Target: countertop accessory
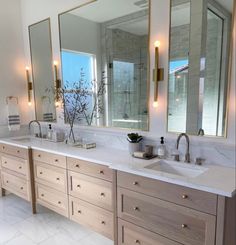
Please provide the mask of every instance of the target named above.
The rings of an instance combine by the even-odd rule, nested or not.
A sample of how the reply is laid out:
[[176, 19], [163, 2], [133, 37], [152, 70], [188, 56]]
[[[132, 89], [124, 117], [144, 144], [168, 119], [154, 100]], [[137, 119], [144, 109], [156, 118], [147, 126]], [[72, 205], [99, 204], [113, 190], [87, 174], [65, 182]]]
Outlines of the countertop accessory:
[[129, 151], [131, 155], [133, 155], [135, 151], [136, 152], [140, 151], [141, 146], [140, 143], [143, 138], [142, 136], [137, 133], [131, 133], [127, 135], [127, 139], [129, 143]]
[[206, 159], [200, 158], [202, 157], [197, 157], [195, 160], [195, 165], [197, 165], [201, 166], [205, 160]]
[[158, 147], [157, 152], [158, 157], [161, 158], [165, 158], [166, 156], [166, 147], [164, 143], [164, 137], [159, 138], [161, 139], [160, 144]]
[[145, 145], [145, 152], [148, 156], [152, 156], [153, 154], [153, 146], [151, 145]]
[[144, 154], [144, 156], [142, 157], [136, 156], [135, 154], [131, 155], [135, 158], [146, 160], [150, 160], [157, 157], [157, 155], [155, 155], [149, 156]]

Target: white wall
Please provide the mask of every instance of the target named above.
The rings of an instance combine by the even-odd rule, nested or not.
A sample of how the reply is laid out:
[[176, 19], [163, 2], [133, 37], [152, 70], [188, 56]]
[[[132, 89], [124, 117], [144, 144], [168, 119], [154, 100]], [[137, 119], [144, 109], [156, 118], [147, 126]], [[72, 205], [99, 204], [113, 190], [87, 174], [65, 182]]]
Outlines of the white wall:
[[[151, 80], [150, 85], [150, 131], [143, 134], [151, 138], [156, 139], [161, 136], [165, 136], [176, 139], [176, 134], [166, 134], [167, 104], [167, 93], [168, 63], [169, 24], [170, 2], [166, 0], [151, 0], [151, 37], [150, 42], [151, 64], [150, 75], [154, 64], [154, 43], [157, 39], [161, 41], [160, 54], [160, 59], [161, 66], [165, 68], [165, 81], [159, 85], [159, 104], [158, 108], [152, 108], [153, 94], [153, 84]], [[60, 55], [58, 25], [58, 13], [63, 12], [79, 5], [87, 1], [83, 0], [33, 0], [21, 0], [22, 4], [24, 38], [25, 44], [25, 51], [29, 62], [29, 57], [28, 39], [27, 26], [50, 16], [52, 27], [52, 38], [54, 58], [59, 60]], [[228, 125], [228, 138], [226, 139], [219, 138], [219, 139], [214, 138], [191, 137], [191, 142], [197, 142], [197, 145], [201, 145], [201, 142], [217, 142], [229, 145], [235, 145], [235, 68], [232, 77], [231, 82]], [[123, 132], [124, 135], [127, 131], [123, 131], [118, 129], [101, 129], [95, 128], [96, 131], [107, 131], [117, 133]], [[234, 48], [234, 68], [235, 66], [235, 46]], [[234, 45], [236, 40], [234, 39]]]
[[19, 102], [21, 121], [23, 124], [29, 121], [26, 85], [25, 72], [25, 66], [24, 45], [22, 31], [21, 17], [20, 4], [20, 0], [1, 0], [0, 3], [1, 4], [0, 9], [0, 116], [0, 136], [6, 135], [7, 127], [7, 117], [6, 96], [18, 96]]

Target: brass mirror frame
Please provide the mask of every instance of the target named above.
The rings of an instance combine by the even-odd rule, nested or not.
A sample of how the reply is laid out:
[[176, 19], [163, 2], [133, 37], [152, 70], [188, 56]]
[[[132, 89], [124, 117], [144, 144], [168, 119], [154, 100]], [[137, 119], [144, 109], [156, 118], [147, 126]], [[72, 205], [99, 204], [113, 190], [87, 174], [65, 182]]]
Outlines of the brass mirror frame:
[[[51, 25], [51, 21], [50, 17], [47, 18], [42, 20], [28, 26], [28, 35], [29, 39], [30, 57], [31, 67], [32, 75], [33, 93], [34, 104], [35, 118], [36, 120], [44, 122], [43, 120], [38, 120], [37, 116], [36, 105], [36, 100], [35, 83], [34, 74], [33, 61], [32, 52], [31, 39], [30, 28], [38, 24], [42, 23], [46, 21], [48, 21], [49, 25], [49, 33], [50, 45], [51, 55], [52, 73], [52, 77], [54, 77], [53, 70], [53, 53], [52, 40]], [[52, 122], [55, 123], [57, 122], [57, 114], [56, 109], [55, 107], [55, 113], [56, 117], [55, 121]]]
[[[149, 10], [148, 23], [149, 21], [148, 30], [148, 44], [147, 51], [148, 49], [147, 60], [147, 66], [148, 70], [147, 75], [147, 98], [146, 103], [148, 111], [147, 122], [147, 128], [144, 130], [140, 129], [126, 128], [118, 127], [106, 126], [102, 125], [104, 126], [90, 125], [92, 126], [85, 125], [81, 125], [77, 124], [76, 126], [83, 127], [107, 129], [113, 129], [129, 131], [146, 132], [150, 131], [150, 97], [151, 77], [151, 73], [150, 75], [151, 69], [151, 65], [150, 67], [151, 61], [150, 62], [151, 57], [151, 53], [150, 51], [151, 43], [150, 45], [151, 35], [151, 0], [148, 0], [149, 6]], [[62, 62], [62, 49], [61, 31], [60, 16], [64, 14], [68, 13], [79, 8], [83, 7], [98, 1], [99, 0], [89, 0], [89, 1], [83, 4], [81, 4], [68, 10], [62, 12], [58, 14], [58, 28], [59, 32], [60, 52], [60, 58]], [[63, 64], [60, 61], [60, 66], [62, 72], [62, 68]], [[65, 120], [65, 117], [64, 119], [64, 123], [67, 124]], [[63, 85], [63, 79], [61, 79], [62, 81], [62, 87]]]
[[[232, 77], [233, 54], [234, 32], [235, 25], [234, 21], [236, 13], [236, 1], [232, 0], [233, 2], [233, 9], [232, 14], [230, 32], [229, 39], [230, 45], [229, 43], [229, 48], [228, 69], [226, 68], [228, 70], [227, 89], [227, 96], [226, 107], [225, 120], [224, 135], [220, 136], [206, 135], [204, 135], [204, 138], [222, 138], [226, 139], [228, 137], [228, 133], [229, 103], [230, 103], [229, 98], [231, 85]], [[167, 95], [166, 119], [166, 134], [174, 135], [178, 135], [180, 133], [178, 132], [169, 132], [168, 129], [168, 113], [169, 91], [169, 80], [170, 56], [170, 52], [171, 32], [171, 1], [173, 0], [169, 0], [169, 7], [170, 5], [169, 14], [169, 38], [168, 43], [169, 41], [168, 56], [168, 66]], [[192, 135], [190, 136], [197, 137], [198, 137], [198, 135]]]

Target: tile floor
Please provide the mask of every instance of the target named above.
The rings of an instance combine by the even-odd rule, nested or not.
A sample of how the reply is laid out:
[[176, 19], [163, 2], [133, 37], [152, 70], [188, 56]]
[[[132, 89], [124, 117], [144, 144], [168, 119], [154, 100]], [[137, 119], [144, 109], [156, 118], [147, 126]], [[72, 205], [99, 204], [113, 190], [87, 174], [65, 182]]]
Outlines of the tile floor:
[[29, 203], [13, 195], [9, 195], [5, 197], [0, 197], [0, 245], [34, 245], [38, 244], [43, 245], [113, 245], [112, 241], [96, 233], [81, 226], [80, 225], [41, 206], [38, 206], [38, 215], [32, 215], [30, 205]]

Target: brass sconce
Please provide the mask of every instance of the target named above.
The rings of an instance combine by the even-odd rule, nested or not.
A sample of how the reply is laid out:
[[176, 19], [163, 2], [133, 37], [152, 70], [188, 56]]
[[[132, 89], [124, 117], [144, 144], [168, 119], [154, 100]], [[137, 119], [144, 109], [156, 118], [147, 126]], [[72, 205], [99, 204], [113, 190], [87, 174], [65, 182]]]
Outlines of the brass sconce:
[[159, 51], [160, 43], [161, 42], [157, 41], [155, 43], [155, 68], [153, 69], [153, 73], [154, 89], [154, 101], [153, 106], [156, 107], [158, 106], [158, 84], [159, 82], [164, 80], [164, 70], [163, 68], [159, 68]]
[[56, 107], [58, 107], [60, 102], [59, 90], [61, 87], [61, 80], [59, 79], [58, 72], [58, 62], [56, 61], [54, 61], [54, 70], [55, 86], [55, 90], [56, 94], [55, 103]]
[[32, 104], [32, 94], [33, 86], [30, 78], [29, 69], [30, 69], [27, 65], [26, 70], [27, 83], [28, 99], [28, 105], [31, 106]]

